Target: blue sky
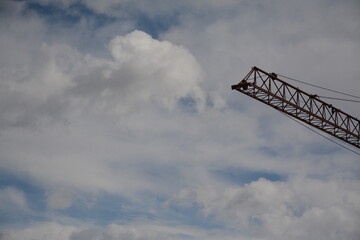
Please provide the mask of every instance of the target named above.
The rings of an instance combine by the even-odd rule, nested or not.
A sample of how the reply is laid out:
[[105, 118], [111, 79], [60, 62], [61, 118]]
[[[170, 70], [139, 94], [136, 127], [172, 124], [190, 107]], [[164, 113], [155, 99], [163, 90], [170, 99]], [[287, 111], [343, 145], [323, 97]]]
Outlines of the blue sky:
[[[359, 156], [321, 137], [266, 106], [230, 89], [254, 66], [330, 88], [356, 95], [359, 89], [360, 34], [359, 3], [349, 0], [339, 2], [327, 0], [305, 1], [288, 1], [282, 0], [260, 1], [216, 0], [152, 1], [108, 0], [104, 1], [48, 0], [19, 1], [5, 0], [0, 5], [0, 69], [0, 239], [125, 240], [154, 239], [270, 239], [290, 240], [301, 239], [359, 239], [360, 233]], [[360, 116], [359, 107], [355, 103], [330, 102], [354, 116]], [[320, 89], [298, 86], [312, 93]]]

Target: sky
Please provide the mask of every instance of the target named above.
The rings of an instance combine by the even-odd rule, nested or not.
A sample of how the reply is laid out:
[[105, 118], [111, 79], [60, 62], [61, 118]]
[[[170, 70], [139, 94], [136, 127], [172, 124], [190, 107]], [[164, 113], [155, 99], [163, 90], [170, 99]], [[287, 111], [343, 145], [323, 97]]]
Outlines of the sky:
[[[231, 89], [231, 85], [238, 83], [254, 66], [320, 86], [355, 95], [360, 93], [360, 3], [356, 0], [257, 0], [155, 0], [151, 1], [141, 0], [0, 0], [0, 240], [9, 240], [263, 240], [356, 240], [360, 238], [360, 156], [329, 141], [267, 106]], [[359, 103], [330, 100], [330, 103], [355, 117], [360, 117]], [[345, 97], [306, 85], [288, 82], [312, 94], [336, 97]], [[358, 149], [346, 146], [358, 153]]]

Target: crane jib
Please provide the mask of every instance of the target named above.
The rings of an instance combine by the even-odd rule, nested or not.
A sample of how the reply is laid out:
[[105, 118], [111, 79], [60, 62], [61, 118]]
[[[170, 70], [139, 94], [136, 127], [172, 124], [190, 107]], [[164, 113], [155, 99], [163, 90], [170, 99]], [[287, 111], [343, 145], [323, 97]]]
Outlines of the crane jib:
[[337, 138], [358, 148], [360, 148], [360, 121], [356, 118], [329, 104], [319, 99], [317, 95], [310, 94], [278, 78], [277, 74], [273, 73], [269, 73], [257, 67], [253, 67], [252, 69], [241, 82], [231, 87], [231, 88], [268, 105], [282, 112], [325, 132]]

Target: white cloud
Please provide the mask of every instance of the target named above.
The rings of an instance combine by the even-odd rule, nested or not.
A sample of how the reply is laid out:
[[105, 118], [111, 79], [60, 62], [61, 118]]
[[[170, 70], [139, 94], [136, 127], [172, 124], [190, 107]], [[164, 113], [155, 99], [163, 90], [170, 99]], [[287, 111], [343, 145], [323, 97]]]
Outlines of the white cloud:
[[[200, 105], [204, 104], [204, 94], [198, 85], [202, 77], [200, 67], [194, 57], [184, 48], [180, 46], [176, 46], [167, 41], [159, 41], [151, 38], [151, 36], [141, 31], [135, 31], [125, 36], [121, 36], [117, 37], [110, 42], [109, 47], [110, 51], [115, 59], [112, 71], [105, 73], [110, 80], [107, 81], [118, 81], [122, 83], [123, 88], [117, 89], [121, 91], [119, 95], [131, 95], [126, 98], [139, 99], [143, 101], [150, 101], [154, 100], [164, 106], [173, 108], [180, 97], [193, 97]], [[110, 92], [114, 89], [109, 89], [110, 94], [116, 94]], [[137, 100], [128, 100], [132, 102]]]
[[148, 240], [157, 239], [181, 239], [175, 237], [168, 233], [159, 231], [155, 229], [151, 230], [147, 229], [142, 229], [137, 227], [127, 226], [123, 226], [115, 224], [112, 224], [102, 229], [89, 229], [72, 234], [70, 240], [98, 239], [105, 240], [126, 239], [131, 240], [141, 240], [150, 239]]
[[64, 225], [52, 222], [44, 223], [34, 225], [25, 229], [12, 229], [2, 233], [4, 237], [13, 240], [33, 239], [56, 240], [116, 240], [120, 239], [133, 240], [153, 240], [151, 239], [161, 240], [196, 239], [207, 239], [201, 237], [209, 237], [206, 232], [195, 228], [183, 226], [169, 226], [159, 222], [143, 223], [123, 225], [113, 224], [103, 227], [90, 226], [86, 225], [80, 226], [74, 226]]
[[50, 222], [48, 223], [37, 224], [21, 229], [14, 229], [8, 230], [3, 232], [3, 236], [7, 239], [12, 240], [34, 239], [53, 240], [69, 240], [70, 235], [75, 231], [79, 229], [74, 226], [70, 226], [58, 224], [59, 223]]
[[[243, 235], [250, 231], [256, 237], [270, 239], [356, 239], [360, 233], [358, 229], [360, 208], [359, 201], [360, 195], [356, 191], [359, 181], [326, 181], [307, 178], [295, 178], [285, 182], [272, 182], [263, 178], [240, 187], [236, 186], [223, 189], [205, 186], [195, 190], [185, 189], [174, 196], [172, 202], [186, 207], [195, 203], [203, 207], [204, 214], [214, 214], [219, 219], [225, 222], [234, 229], [242, 229]], [[353, 187], [344, 189], [343, 186], [353, 185]]]
[[[205, 97], [199, 86], [201, 78], [201, 70], [194, 57], [183, 47], [174, 45], [169, 42], [152, 39], [147, 33], [135, 31], [125, 36], [119, 36], [112, 40], [109, 46], [109, 50], [114, 57], [113, 60], [100, 59], [87, 55], [83, 55], [74, 49], [64, 44], [44, 44], [40, 47], [24, 53], [17, 52], [17, 47], [4, 42], [0, 47], [4, 49], [9, 48], [13, 50], [6, 55], [19, 56], [14, 60], [22, 63], [4, 65], [1, 79], [2, 91], [2, 113], [1, 121], [3, 126], [14, 125], [25, 126], [41, 120], [42, 116], [52, 119], [57, 118], [65, 119], [75, 113], [84, 112], [110, 113], [114, 114], [128, 112], [147, 104], [158, 105], [169, 109], [173, 109], [181, 97], [191, 97], [196, 100], [198, 110], [203, 108]], [[30, 54], [35, 54], [37, 58], [31, 59]]]
[[[25, 165], [27, 171], [47, 184], [62, 184], [90, 189], [113, 191], [149, 185], [146, 180], [133, 178], [131, 172], [136, 170], [138, 163], [130, 164], [123, 171], [122, 166], [135, 158], [141, 161], [157, 158], [156, 154], [161, 154], [161, 142], [154, 140], [154, 146], [143, 146], [140, 152], [137, 146], [144, 136], [135, 128], [143, 126], [145, 131], [150, 130], [149, 134], [166, 134], [167, 128], [163, 129], [158, 121], [163, 121], [162, 116], [170, 116], [177, 111], [179, 99], [190, 97], [196, 102], [194, 108], [200, 111], [205, 107], [205, 93], [200, 89], [201, 70], [194, 57], [183, 47], [175, 45], [169, 42], [152, 39], [147, 33], [135, 31], [124, 36], [118, 36], [109, 43], [109, 50], [114, 57], [110, 59], [103, 59], [83, 54], [66, 44], [43, 44], [30, 51], [21, 52], [21, 56], [26, 56], [25, 61], [19, 56], [14, 59], [22, 63], [23, 72], [11, 64], [4, 67], [4, 74], [1, 78], [2, 105], [1, 128], [7, 139], [2, 138], [4, 150], [3, 166], [14, 167], [21, 171]], [[49, 195], [48, 204], [50, 208], [65, 208], [71, 203], [69, 199], [58, 199], [55, 191]], [[109, 129], [106, 125], [96, 123], [98, 117], [115, 125]], [[182, 131], [172, 122], [175, 116], [163, 122], [178, 131]], [[115, 129], [121, 135], [111, 137], [102, 135], [106, 132], [113, 134]], [[118, 182], [125, 182], [129, 178], [135, 180], [128, 184], [116, 186]], [[2, 48], [11, 47], [16, 57], [17, 47], [4, 44]], [[131, 137], [132, 144], [125, 136], [135, 131], [135, 138]], [[23, 142], [22, 151], [17, 150], [18, 141]], [[170, 155], [168, 150], [164, 156], [159, 155], [162, 160]], [[94, 129], [96, 133], [89, 133], [88, 129]], [[112, 169], [113, 164], [121, 167]], [[153, 132], [155, 126], [159, 133]], [[90, 144], [94, 149], [89, 149]], [[81, 155], [79, 149], [83, 149]]]

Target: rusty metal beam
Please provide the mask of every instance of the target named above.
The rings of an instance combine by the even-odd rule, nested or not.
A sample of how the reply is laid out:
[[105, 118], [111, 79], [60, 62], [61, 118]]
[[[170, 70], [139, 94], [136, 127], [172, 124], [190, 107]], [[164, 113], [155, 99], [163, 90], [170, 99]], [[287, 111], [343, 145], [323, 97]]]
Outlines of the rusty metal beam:
[[275, 73], [269, 73], [257, 67], [253, 67], [251, 70], [240, 83], [232, 86], [232, 89], [236, 90], [295, 118], [325, 132], [337, 138], [358, 148], [360, 148], [360, 120], [321, 100], [316, 95], [312, 95], [303, 91], [279, 78]]

